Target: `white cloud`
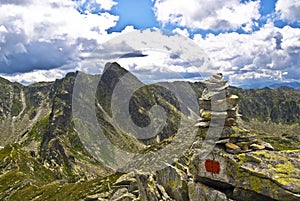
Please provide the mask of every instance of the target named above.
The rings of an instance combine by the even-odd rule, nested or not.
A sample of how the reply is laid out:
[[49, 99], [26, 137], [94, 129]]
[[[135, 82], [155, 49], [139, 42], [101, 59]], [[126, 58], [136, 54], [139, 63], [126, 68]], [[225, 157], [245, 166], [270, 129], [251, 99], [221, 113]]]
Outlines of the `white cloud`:
[[201, 29], [222, 30], [237, 29], [242, 28], [246, 31], [250, 31], [254, 25], [253, 21], [259, 19], [260, 15], [259, 11], [260, 1], [249, 1], [245, 3], [242, 3], [238, 0], [212, 0], [208, 1], [202, 0], [187, 0], [183, 1], [173, 0], [157, 0], [154, 6], [154, 10], [157, 17], [157, 20], [165, 24], [169, 23], [178, 25], [183, 27], [187, 27], [197, 29]]
[[298, 0], [278, 0], [275, 8], [276, 12], [278, 12], [281, 18], [281, 19], [286, 20], [293, 22], [295, 22], [299, 21], [300, 17], [300, 1]]
[[[300, 75], [299, 67], [300, 69], [300, 29], [286, 26], [281, 29], [273, 26], [272, 24], [267, 24], [259, 30], [251, 34], [223, 33], [218, 35], [208, 34], [205, 39], [200, 35], [195, 35], [194, 40], [208, 55], [212, 60], [215, 72], [220, 71], [229, 76], [232, 82], [238, 83], [244, 80], [251, 81], [265, 78], [275, 80], [288, 80], [299, 79]], [[282, 36], [281, 49], [277, 49], [276, 38], [279, 32]]]
[[[109, 41], [118, 36], [135, 30], [132, 26], [126, 26], [122, 32], [118, 33], [112, 33], [108, 35], [103, 35], [102, 40], [106, 42], [97, 43], [97, 41], [84, 38], [77, 39], [77, 43], [81, 45], [77, 46], [70, 46], [70, 52], [76, 51], [74, 54], [79, 58], [57, 68], [42, 70], [44, 69], [37, 70], [35, 67], [32, 71], [20, 73], [4, 74], [0, 74], [3, 77], [12, 81], [20, 82], [26, 84], [43, 81], [53, 81], [64, 77], [66, 73], [70, 72], [79, 71], [91, 74], [97, 74], [102, 73], [104, 65], [108, 62], [115, 61], [115, 58], [119, 58], [121, 55], [125, 54], [134, 50], [128, 46], [124, 46], [124, 44], [114, 45], [110, 46]], [[50, 63], [52, 62], [46, 59], [50, 59], [54, 58], [48, 54], [44, 55], [45, 51], [40, 51], [41, 57], [47, 57], [43, 60]], [[76, 49], [82, 50], [79, 53]], [[55, 55], [55, 51], [51, 53]], [[40, 48], [37, 49], [40, 50]]]
[[[78, 12], [76, 3], [69, 0], [46, 0], [42, 1], [36, 0], [21, 1], [15, 0], [1, 2], [0, 7], [0, 73], [8, 74], [18, 72], [28, 72], [37, 69], [52, 69], [80, 60], [81, 54], [92, 49], [102, 42], [108, 40], [110, 36], [107, 34], [106, 30], [115, 25], [119, 17], [112, 15], [107, 12], [95, 14], [88, 13], [83, 15]], [[99, 6], [102, 8], [109, 9], [116, 3], [110, 0], [105, 0]], [[94, 3], [100, 3], [95, 0]]]
[[31, 72], [28, 72], [20, 74], [9, 75], [3, 76], [5, 78], [13, 82], [18, 82], [24, 84], [28, 84], [38, 82], [48, 82], [56, 80], [54, 79], [59, 79], [65, 76], [65, 75], [67, 71], [59, 69], [51, 69], [49, 70], [35, 70]]
[[[209, 61], [201, 48], [190, 39], [179, 35], [174, 35], [170, 36], [164, 35], [158, 30], [146, 30], [142, 31], [134, 30], [136, 31], [123, 33], [116, 36], [116, 37], [104, 44], [96, 51], [87, 56], [87, 60], [82, 65], [88, 67], [83, 71], [88, 72], [96, 72], [96, 70], [106, 62], [110, 62], [117, 61], [122, 66], [134, 74], [145, 83], [151, 83], [164, 80], [179, 79], [181, 80], [186, 78], [197, 77], [201, 77], [201, 72], [209, 72]], [[128, 55], [128, 53], [133, 53]]]
[[[188, 29], [210, 29], [214, 30], [243, 29], [252, 34], [222, 33], [218, 35], [209, 34], [204, 38], [200, 35], [195, 35], [194, 40], [199, 46], [190, 49], [182, 43], [180, 47], [176, 36], [154, 36], [150, 34], [144, 44], [134, 44], [140, 41], [134, 37], [116, 42], [113, 38], [134, 30], [133, 26], [128, 26], [120, 33], [108, 34], [106, 30], [116, 25], [119, 18], [107, 12], [117, 3], [113, 0], [46, 0], [42, 1], [34, 0], [0, 0], [0, 74], [13, 81], [31, 82], [42, 81], [51, 81], [62, 76], [69, 71], [79, 70], [89, 73], [98, 73], [102, 71], [102, 66], [108, 61], [113, 61], [123, 55], [135, 51], [142, 46], [141, 52], [150, 56], [119, 59], [120, 64], [147, 82], [159, 81], [163, 79], [186, 78], [200, 72], [192, 64], [201, 66], [203, 52], [194, 50], [201, 47], [212, 60], [214, 65], [209, 69], [200, 69], [201, 73], [223, 71], [234, 82], [269, 79], [274, 80], [299, 80], [300, 74], [300, 29], [286, 26], [281, 29], [271, 24], [267, 24], [258, 31], [251, 33], [254, 25], [254, 20], [260, 19], [259, 8], [260, 1], [249, 1], [242, 3], [238, 0], [188, 0], [184, 1], [170, 0], [155, 0], [154, 10], [158, 20], [164, 24], [170, 23], [181, 26], [174, 29], [173, 33], [189, 37]], [[299, 2], [290, 0], [286, 1], [278, 0], [275, 10], [280, 14], [281, 18], [294, 22], [299, 19]], [[147, 44], [157, 45], [158, 49], [147, 49]], [[101, 13], [94, 14], [98, 8], [102, 9]], [[169, 48], [175, 43], [176, 48]], [[98, 54], [92, 51], [97, 48]], [[85, 11], [82, 15], [78, 10]], [[109, 43], [103, 43], [112, 39]], [[129, 39], [132, 43], [126, 43]]]
[[109, 10], [115, 5], [118, 4], [115, 1], [111, 0], [76, 0], [75, 3], [76, 3], [78, 7], [84, 7], [84, 9], [88, 12], [94, 12], [95, 10], [95, 5], [100, 7], [100, 9]]
[[190, 35], [187, 29], [183, 29], [177, 28], [175, 29], [171, 32], [176, 33], [185, 37], [189, 37]]

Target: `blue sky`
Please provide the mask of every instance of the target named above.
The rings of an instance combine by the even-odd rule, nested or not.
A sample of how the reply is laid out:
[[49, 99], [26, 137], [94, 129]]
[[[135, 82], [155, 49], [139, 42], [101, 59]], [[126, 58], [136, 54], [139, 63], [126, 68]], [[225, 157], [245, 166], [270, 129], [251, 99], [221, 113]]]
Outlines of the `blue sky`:
[[111, 9], [113, 10], [109, 13], [120, 16], [120, 18], [116, 26], [110, 29], [109, 32], [118, 31], [122, 31], [126, 26], [131, 25], [135, 27], [137, 29], [143, 29], [156, 27], [159, 28], [161, 27], [159, 23], [156, 19], [154, 12], [152, 9], [154, 3], [150, 0], [120, 0], [115, 2], [119, 3]]
[[[68, 72], [78, 70], [90, 73], [100, 73], [105, 63], [115, 58], [127, 69], [133, 72], [144, 81], [151, 82], [166, 80], [175, 80], [179, 77], [190, 80], [195, 81], [215, 72], [222, 72], [232, 85], [246, 87], [262, 87], [279, 83], [283, 84], [295, 82], [299, 82], [300, 74], [300, 1], [296, 0], [196, 0], [62, 0], [46, 0], [42, 1], [34, 0], [0, 1], [0, 75], [12, 81], [18, 81], [26, 84], [39, 81], [49, 81], [62, 77]], [[183, 61], [184, 48], [178, 46], [176, 50], [164, 49], [168, 40], [175, 40], [176, 34], [184, 37], [198, 45], [203, 51], [211, 64], [204, 72], [199, 72], [200, 76], [196, 76], [199, 65], [192, 69], [191, 63], [197, 63], [197, 58], [188, 61]], [[156, 30], [167, 36], [166, 41], [161, 41], [161, 49], [143, 50], [136, 47], [129, 42], [125, 44], [120, 44], [110, 41], [132, 31], [142, 31], [147, 32], [147, 30]], [[146, 55], [142, 57], [138, 54], [134, 57], [119, 59], [113, 55], [119, 55], [135, 52]], [[101, 48], [101, 58], [92, 61], [90, 56], [97, 48]], [[156, 43], [157, 39], [150, 37], [147, 43]]]
[[[138, 29], [144, 29], [156, 27], [160, 29], [164, 29], [171, 30], [177, 28], [175, 27], [186, 28], [181, 26], [177, 26], [173, 24], [168, 24], [164, 26], [157, 20], [153, 8], [155, 2], [151, 0], [116, 0], [118, 4], [113, 7], [110, 13], [120, 16], [120, 18], [116, 26], [108, 30], [110, 32], [118, 31], [122, 31], [126, 26], [131, 25]], [[261, 0], [260, 5], [260, 10], [261, 18], [256, 21], [260, 24], [259, 28], [260, 27], [265, 24], [267, 19], [270, 19], [271, 16], [275, 11], [276, 0]], [[204, 35], [208, 33], [212, 33], [217, 34], [223, 32], [220, 30], [207, 30], [203, 29], [193, 30], [189, 29], [190, 34], [200, 33]], [[274, 23], [278, 24], [279, 26], [283, 26], [289, 23], [281, 20], [274, 20]], [[233, 30], [243, 34], [245, 32], [240, 29], [236, 30]], [[244, 3], [249, 1], [242, 0], [243, 4]], [[295, 26], [300, 25], [296, 23]]]

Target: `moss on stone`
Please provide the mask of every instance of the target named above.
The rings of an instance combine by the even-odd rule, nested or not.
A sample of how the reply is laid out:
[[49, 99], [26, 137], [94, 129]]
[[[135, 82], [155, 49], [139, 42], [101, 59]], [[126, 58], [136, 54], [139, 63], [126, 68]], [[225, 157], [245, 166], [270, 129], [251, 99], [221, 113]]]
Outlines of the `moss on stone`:
[[251, 155], [247, 155], [245, 153], [237, 155], [237, 157], [240, 161], [239, 160], [239, 164], [244, 164], [242, 163], [249, 162], [260, 163], [263, 161], [259, 158]]
[[218, 154], [225, 159], [226, 169], [226, 174], [230, 181], [234, 186], [248, 190], [271, 197], [277, 200], [290, 200], [295, 198], [292, 192], [299, 192], [300, 180], [297, 175], [300, 175], [300, 170], [296, 167], [298, 156], [299, 150], [295, 150], [293, 151], [283, 151], [279, 152], [263, 151], [258, 151], [249, 153], [245, 153], [236, 155], [237, 159], [227, 156], [223, 154]]
[[202, 117], [206, 119], [210, 119], [211, 117], [211, 113], [209, 112], [203, 112], [202, 115]]
[[232, 130], [236, 132], [234, 133], [244, 133], [245, 131], [239, 127], [237, 126], [233, 126], [230, 128], [234, 129]]

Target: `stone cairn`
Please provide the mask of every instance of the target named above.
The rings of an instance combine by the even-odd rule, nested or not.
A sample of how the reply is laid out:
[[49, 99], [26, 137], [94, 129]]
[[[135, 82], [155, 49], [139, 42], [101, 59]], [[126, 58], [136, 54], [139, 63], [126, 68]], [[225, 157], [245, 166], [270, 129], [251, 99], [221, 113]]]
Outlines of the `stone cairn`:
[[265, 149], [274, 150], [274, 149], [269, 143], [263, 142], [259, 142], [255, 134], [251, 133], [247, 130], [240, 127], [237, 120], [242, 116], [238, 112], [238, 107], [239, 97], [236, 95], [229, 94], [227, 80], [223, 80], [223, 75], [220, 73], [213, 75], [209, 79], [204, 82], [207, 86], [204, 90], [201, 97], [199, 98], [200, 112], [200, 118], [195, 126], [199, 127], [200, 137], [203, 139], [213, 140], [217, 145], [225, 149], [226, 152], [235, 154], [248, 152], [256, 150], [261, 150]]

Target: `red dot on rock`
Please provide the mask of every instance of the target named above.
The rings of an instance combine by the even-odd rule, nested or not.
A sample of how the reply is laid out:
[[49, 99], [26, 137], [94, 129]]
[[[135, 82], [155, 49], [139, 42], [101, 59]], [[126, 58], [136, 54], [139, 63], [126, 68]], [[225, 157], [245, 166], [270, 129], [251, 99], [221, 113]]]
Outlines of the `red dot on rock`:
[[217, 161], [211, 160], [209, 159], [205, 161], [205, 168], [207, 172], [211, 172], [213, 174], [219, 174], [220, 172], [220, 163]]

